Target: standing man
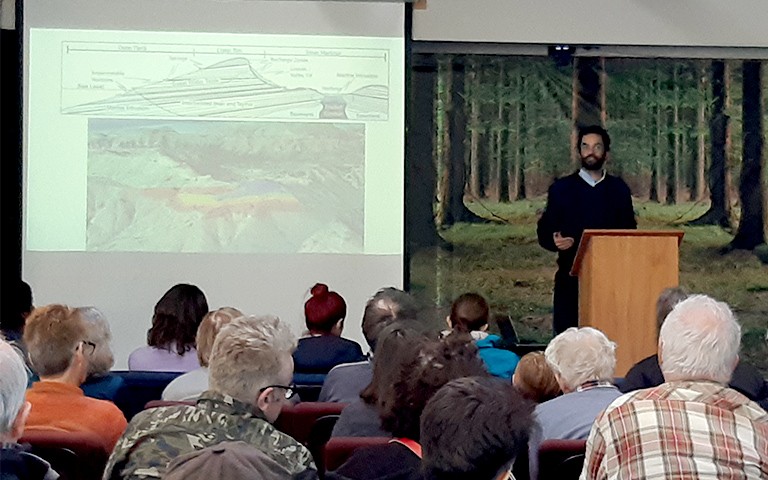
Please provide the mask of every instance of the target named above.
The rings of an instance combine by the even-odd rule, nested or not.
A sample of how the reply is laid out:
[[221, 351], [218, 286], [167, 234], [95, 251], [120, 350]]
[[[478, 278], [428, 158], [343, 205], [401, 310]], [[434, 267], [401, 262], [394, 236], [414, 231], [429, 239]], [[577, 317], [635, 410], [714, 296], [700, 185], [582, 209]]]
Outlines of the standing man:
[[538, 223], [537, 229], [538, 241], [543, 248], [558, 253], [558, 269], [555, 275], [553, 325], [555, 334], [561, 333], [568, 328], [578, 326], [578, 279], [569, 275], [584, 229], [635, 229], [637, 224], [634, 215], [630, 190], [624, 181], [605, 172], [604, 167], [610, 148], [610, 138], [606, 130], [599, 126], [589, 126], [580, 129], [577, 143], [582, 166], [579, 171], [555, 181], [549, 190], [546, 208]]

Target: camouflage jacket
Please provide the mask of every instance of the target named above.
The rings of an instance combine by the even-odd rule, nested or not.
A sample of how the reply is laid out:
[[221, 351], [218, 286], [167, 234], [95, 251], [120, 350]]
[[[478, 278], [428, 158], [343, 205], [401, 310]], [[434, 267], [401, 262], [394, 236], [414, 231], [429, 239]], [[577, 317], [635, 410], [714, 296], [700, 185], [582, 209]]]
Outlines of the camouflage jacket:
[[241, 440], [254, 446], [282, 465], [294, 475], [315, 468], [312, 457], [308, 449], [289, 436], [279, 431], [251, 407], [230, 397], [208, 391], [203, 393], [195, 406], [182, 405], [149, 409], [139, 413], [133, 418], [110, 456], [103, 479], [141, 479], [162, 477], [169, 462], [180, 455], [226, 441]]

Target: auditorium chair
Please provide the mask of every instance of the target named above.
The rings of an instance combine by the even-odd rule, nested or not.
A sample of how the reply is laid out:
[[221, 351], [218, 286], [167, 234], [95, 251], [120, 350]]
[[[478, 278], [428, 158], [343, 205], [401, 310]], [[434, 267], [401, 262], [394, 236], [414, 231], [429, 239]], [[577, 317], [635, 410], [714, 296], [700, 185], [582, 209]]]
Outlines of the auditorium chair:
[[346, 405], [345, 403], [327, 402], [302, 402], [294, 405], [287, 405], [283, 407], [280, 414], [275, 423], [275, 427], [279, 430], [289, 435], [302, 444], [307, 445], [310, 438], [310, 433], [316, 420], [322, 417], [330, 415], [339, 415]]
[[578, 479], [582, 469], [585, 458], [586, 444], [586, 440], [570, 440], [549, 439], [544, 441], [540, 444], [538, 458], [538, 476], [539, 480], [548, 480], [552, 479], [563, 480]]
[[359, 448], [378, 445], [385, 444], [392, 439], [388, 437], [333, 437], [324, 445], [322, 459], [326, 471], [333, 471], [337, 469], [346, 462], [353, 452]]
[[178, 372], [161, 372], [139, 371], [113, 371], [109, 373], [120, 376], [124, 381], [123, 386], [118, 392], [114, 402], [124, 414], [128, 422], [137, 413], [144, 409], [146, 404], [150, 401], [161, 399], [162, 393], [166, 386], [174, 379], [182, 373]]
[[68, 432], [57, 430], [34, 429], [25, 431], [18, 443], [31, 445], [30, 452], [48, 461], [53, 469], [59, 473], [61, 480], [95, 480], [101, 478], [110, 453], [104, 447], [103, 440], [91, 433], [83, 432]]
[[183, 401], [161, 400], [151, 400], [145, 404], [144, 409], [148, 409], [160, 407], [174, 406], [179, 405], [184, 405], [193, 406], [197, 403], [194, 401]]

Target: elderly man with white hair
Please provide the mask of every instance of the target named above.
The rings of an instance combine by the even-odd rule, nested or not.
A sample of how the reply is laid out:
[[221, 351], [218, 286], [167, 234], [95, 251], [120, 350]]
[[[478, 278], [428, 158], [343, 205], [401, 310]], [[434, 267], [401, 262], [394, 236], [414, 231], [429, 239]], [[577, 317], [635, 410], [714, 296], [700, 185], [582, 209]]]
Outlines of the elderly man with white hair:
[[589, 327], [577, 328], [571, 327], [554, 338], [545, 350], [545, 359], [552, 369], [564, 395], [542, 403], [536, 407], [537, 422], [541, 429], [542, 439], [583, 439], [587, 437], [597, 415], [622, 393], [612, 384], [616, 364], [615, 345], [599, 330]]
[[112, 453], [105, 471], [104, 479], [132, 479], [163, 478], [171, 461], [177, 457], [227, 441], [242, 441], [259, 450], [281, 467], [285, 478], [295, 475], [314, 477], [316, 473], [312, 457], [308, 449], [289, 436], [277, 430], [272, 424], [294, 393], [290, 384], [293, 374], [292, 352], [296, 346], [296, 340], [286, 325], [277, 318], [271, 316], [257, 317], [238, 317], [222, 328], [215, 338], [209, 361], [209, 389], [201, 394], [194, 406], [182, 405], [145, 410], [134, 417]]
[[17, 478], [35, 480], [50, 480], [58, 478], [58, 474], [51, 469], [49, 464], [42, 459], [25, 451], [17, 442], [24, 430], [24, 425], [32, 405], [24, 400], [27, 383], [27, 372], [24, 364], [13, 347], [0, 338], [0, 441], [2, 445], [0, 449], [0, 476], [4, 479]]
[[768, 479], [768, 413], [743, 395], [727, 386], [737, 362], [741, 336], [741, 329], [728, 305], [704, 295], [694, 295], [677, 304], [667, 318], [660, 330], [658, 356], [665, 382], [659, 386], [626, 394], [611, 404], [598, 418], [588, 439], [586, 460], [581, 479], [627, 478]]

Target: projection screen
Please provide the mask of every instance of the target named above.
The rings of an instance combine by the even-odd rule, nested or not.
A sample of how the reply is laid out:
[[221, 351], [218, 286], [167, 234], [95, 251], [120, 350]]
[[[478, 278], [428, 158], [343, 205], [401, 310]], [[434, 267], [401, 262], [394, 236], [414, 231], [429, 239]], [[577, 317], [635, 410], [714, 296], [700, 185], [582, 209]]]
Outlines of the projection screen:
[[24, 3], [24, 175], [23, 278], [32, 286], [36, 304], [94, 305], [107, 315], [113, 331], [117, 368], [124, 368], [129, 351], [145, 343], [154, 304], [175, 283], [195, 283], [206, 293], [210, 307], [234, 306], [250, 314], [273, 313], [288, 321], [297, 335], [303, 331], [303, 304], [313, 283], [324, 282], [347, 298], [348, 308], [345, 336], [363, 342], [359, 326], [365, 300], [382, 286], [401, 286], [403, 277], [403, 200], [404, 74], [403, 5], [344, 2], [168, 0], [39, 0]]

